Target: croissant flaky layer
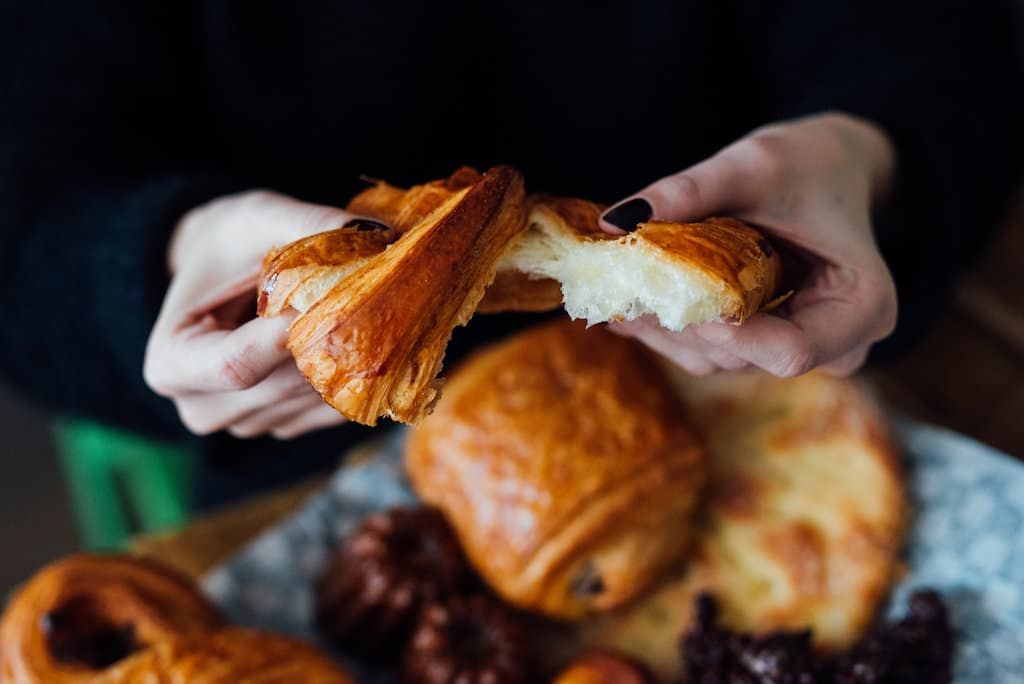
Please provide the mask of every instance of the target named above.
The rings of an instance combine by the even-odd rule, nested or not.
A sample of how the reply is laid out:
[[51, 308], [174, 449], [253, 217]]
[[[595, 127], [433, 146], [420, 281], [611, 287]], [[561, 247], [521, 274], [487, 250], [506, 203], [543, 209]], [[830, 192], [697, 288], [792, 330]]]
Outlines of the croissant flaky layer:
[[353, 198], [347, 210], [380, 223], [345, 227], [308, 237], [269, 254], [264, 263], [257, 308], [261, 316], [274, 316], [292, 308], [300, 314], [291, 331], [289, 345], [301, 370], [326, 401], [350, 419], [372, 425], [382, 416], [415, 423], [429, 411], [438, 394], [438, 374], [451, 329], [466, 322], [474, 312], [545, 311], [564, 305], [569, 314], [592, 324], [655, 314], [664, 327], [678, 331], [688, 324], [719, 320], [741, 322], [770, 303], [780, 282], [780, 259], [761, 232], [735, 219], [713, 218], [690, 224], [649, 221], [627, 236], [608, 235], [598, 227], [602, 206], [578, 199], [537, 195], [525, 198], [520, 174], [508, 167], [496, 167], [485, 174], [463, 167], [447, 178], [403, 190], [379, 181]]
[[[497, 262], [513, 238], [525, 228], [523, 183], [519, 173], [508, 167], [495, 167], [474, 182], [450, 189], [424, 191], [414, 217], [405, 205], [397, 214], [384, 216], [405, 228], [400, 238], [361, 262], [358, 256], [334, 267], [354, 269], [334, 282], [292, 325], [288, 344], [302, 372], [328, 403], [352, 420], [372, 426], [383, 415], [405, 422], [416, 422], [425, 415], [439, 394], [437, 377], [452, 329], [468, 322], [495, 273]], [[263, 293], [271, 279], [288, 276], [287, 270], [265, 273]]]

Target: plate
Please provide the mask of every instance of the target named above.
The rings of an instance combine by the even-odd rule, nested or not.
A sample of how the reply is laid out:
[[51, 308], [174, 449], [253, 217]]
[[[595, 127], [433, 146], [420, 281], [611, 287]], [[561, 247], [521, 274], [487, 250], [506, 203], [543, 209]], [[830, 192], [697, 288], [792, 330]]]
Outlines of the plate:
[[[959, 638], [953, 678], [957, 684], [1024, 684], [1024, 464], [962, 436], [934, 427], [904, 420], [894, 424], [896, 435], [904, 447], [915, 513], [906, 548], [908, 574], [895, 588], [890, 604], [893, 616], [905, 610], [907, 596], [914, 588], [931, 587], [943, 593]], [[312, 497], [300, 511], [262, 535], [204, 580], [204, 589], [236, 624], [294, 635], [325, 647], [312, 625], [313, 603], [311, 587], [333, 548], [367, 515], [389, 507], [416, 503], [402, 473], [400, 457], [404, 432], [399, 430], [365, 446], [338, 471], [324, 491]], [[392, 682], [390, 672], [341, 658], [361, 683]]]

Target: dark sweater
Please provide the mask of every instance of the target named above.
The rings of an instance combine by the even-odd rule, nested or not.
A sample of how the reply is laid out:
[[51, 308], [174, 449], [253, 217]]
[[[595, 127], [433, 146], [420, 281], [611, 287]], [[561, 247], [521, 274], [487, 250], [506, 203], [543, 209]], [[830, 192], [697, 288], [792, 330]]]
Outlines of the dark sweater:
[[[883, 355], [905, 350], [938, 314], [957, 273], [1003, 213], [1018, 167], [1020, 114], [1011, 10], [1001, 2], [671, 1], [369, 2], [45, 2], [17, 0], [0, 8], [0, 245], [3, 274], [2, 373], [8, 382], [56, 412], [86, 415], [153, 435], [176, 438], [184, 433], [171, 404], [148, 391], [140, 376], [145, 342], [168, 281], [163, 261], [169, 232], [186, 209], [224, 193], [265, 186], [311, 201], [343, 205], [365, 174], [403, 185], [441, 176], [459, 165], [513, 164], [523, 171], [531, 189], [612, 202], [662, 175], [682, 169], [764, 122], [827, 109], [841, 109], [873, 119], [889, 132], [898, 147], [900, 174], [895, 200], [878, 219], [879, 240], [899, 285], [901, 320], [897, 333], [877, 351]], [[239, 443], [223, 435], [203, 441], [208, 465], [244, 490], [329, 464], [360, 429], [349, 427], [284, 444], [265, 439]], [[451, 359], [471, 345], [522, 323], [523, 317], [477, 317], [457, 338]]]

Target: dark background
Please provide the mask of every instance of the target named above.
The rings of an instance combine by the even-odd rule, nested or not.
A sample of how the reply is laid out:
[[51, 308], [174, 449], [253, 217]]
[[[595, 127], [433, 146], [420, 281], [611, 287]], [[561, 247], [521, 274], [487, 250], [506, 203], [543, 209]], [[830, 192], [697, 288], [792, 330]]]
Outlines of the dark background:
[[[965, 433], [1024, 459], [1024, 289], [1019, 272], [1024, 266], [1024, 201], [1017, 208], [986, 254], [960, 286], [948, 312], [915, 352], [900, 362], [870, 371], [870, 376], [888, 400], [899, 409]], [[0, 596], [47, 561], [76, 549], [77, 537], [52, 441], [49, 418], [0, 385], [0, 448], [5, 460], [0, 487]], [[1024, 18], [1024, 0], [1020, 1], [1020, 17]]]

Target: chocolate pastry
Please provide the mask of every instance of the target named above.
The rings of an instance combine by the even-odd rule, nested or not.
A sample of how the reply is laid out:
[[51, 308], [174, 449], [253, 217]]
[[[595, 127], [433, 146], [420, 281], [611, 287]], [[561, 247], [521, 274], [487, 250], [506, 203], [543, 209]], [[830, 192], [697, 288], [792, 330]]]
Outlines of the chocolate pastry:
[[529, 681], [528, 650], [524, 632], [516, 617], [500, 604], [483, 593], [471, 597], [453, 599], [445, 603], [432, 603], [423, 610], [419, 623], [406, 649], [402, 671], [402, 683], [407, 684], [517, 684]]
[[319, 628], [338, 648], [372, 658], [388, 657], [401, 647], [409, 636], [421, 609], [426, 602], [442, 599], [465, 588], [471, 577], [458, 543], [441, 513], [433, 508], [409, 509], [396, 508], [367, 518], [337, 551], [318, 583], [316, 617]]
[[453, 373], [435, 412], [413, 431], [405, 446], [405, 467], [419, 498], [444, 510], [473, 566], [502, 599], [519, 608], [572, 621], [620, 607], [644, 591], [685, 556], [693, 527], [693, 514], [707, 471], [706, 452], [686, 420], [686, 412], [651, 352], [634, 340], [563, 319], [532, 329], [478, 352]]

